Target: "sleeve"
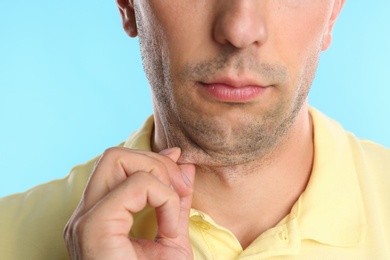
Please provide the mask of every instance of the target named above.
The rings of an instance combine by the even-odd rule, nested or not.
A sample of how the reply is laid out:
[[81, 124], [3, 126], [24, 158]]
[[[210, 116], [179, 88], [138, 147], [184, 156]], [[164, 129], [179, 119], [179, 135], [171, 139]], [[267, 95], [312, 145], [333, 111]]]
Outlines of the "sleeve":
[[20, 259], [40, 260], [45, 259], [68, 259], [68, 257], [63, 237], [63, 229], [78, 203], [94, 165], [96, 158], [85, 164], [73, 168], [67, 177], [44, 184], [31, 189], [26, 192], [0, 198], [0, 259], [5, 259], [9, 260]]

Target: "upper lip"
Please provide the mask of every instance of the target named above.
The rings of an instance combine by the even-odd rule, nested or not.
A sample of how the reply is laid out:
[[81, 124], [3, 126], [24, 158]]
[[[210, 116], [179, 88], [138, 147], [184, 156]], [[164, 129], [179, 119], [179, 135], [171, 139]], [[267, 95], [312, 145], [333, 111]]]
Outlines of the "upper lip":
[[210, 80], [208, 80], [200, 82], [201, 84], [208, 85], [222, 84], [228, 86], [237, 88], [249, 86], [256, 87], [267, 87], [267, 85], [265, 85], [256, 80], [246, 77], [237, 77], [224, 76], [220, 77], [217, 77]]

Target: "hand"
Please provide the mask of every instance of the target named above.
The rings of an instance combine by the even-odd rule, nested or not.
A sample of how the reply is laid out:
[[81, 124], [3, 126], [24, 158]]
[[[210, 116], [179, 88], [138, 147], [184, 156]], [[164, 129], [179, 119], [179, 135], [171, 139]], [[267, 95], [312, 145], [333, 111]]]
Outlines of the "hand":
[[[163, 151], [159, 154], [122, 148], [111, 148], [104, 153], [95, 166], [80, 203], [65, 228], [64, 235], [66, 241], [68, 252], [72, 259], [193, 259], [188, 232], [189, 213], [192, 201], [192, 185], [195, 174], [195, 169], [193, 165], [177, 165], [176, 163], [181, 153], [180, 148], [172, 148]], [[157, 235], [155, 241], [141, 240], [129, 238], [129, 233], [133, 224], [132, 214], [140, 211], [148, 204], [155, 208], [158, 227]]]

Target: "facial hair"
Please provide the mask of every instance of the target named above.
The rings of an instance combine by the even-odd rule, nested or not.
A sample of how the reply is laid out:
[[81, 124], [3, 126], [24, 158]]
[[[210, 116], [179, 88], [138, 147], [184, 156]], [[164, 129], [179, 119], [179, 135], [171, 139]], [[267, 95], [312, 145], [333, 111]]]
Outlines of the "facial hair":
[[[291, 76], [283, 65], [259, 62], [253, 53], [240, 51], [231, 46], [222, 46], [217, 56], [208, 60], [196, 61], [190, 61], [184, 66], [178, 70], [174, 70], [170, 63], [170, 50], [165, 44], [164, 38], [158, 29], [158, 25], [152, 26], [153, 22], [147, 25], [141, 20], [137, 20], [140, 46], [144, 68], [152, 90], [154, 106], [161, 123], [168, 147], [180, 147], [182, 151], [181, 162], [218, 167], [239, 165], [247, 163], [268, 155], [277, 147], [290, 130], [306, 99], [315, 74], [319, 58], [320, 49], [313, 52], [306, 61], [295, 81], [291, 80]], [[205, 82], [217, 73], [225, 70], [227, 68], [233, 68], [238, 71], [247, 70], [254, 72], [263, 80], [275, 83], [274, 87], [280, 92], [285, 92], [274, 105], [256, 113], [244, 113], [228, 122], [226, 118], [210, 112], [201, 113], [199, 105], [191, 96], [197, 82]], [[245, 104], [225, 103], [226, 109], [245, 110]], [[289, 86], [293, 81], [295, 85], [293, 87]]]

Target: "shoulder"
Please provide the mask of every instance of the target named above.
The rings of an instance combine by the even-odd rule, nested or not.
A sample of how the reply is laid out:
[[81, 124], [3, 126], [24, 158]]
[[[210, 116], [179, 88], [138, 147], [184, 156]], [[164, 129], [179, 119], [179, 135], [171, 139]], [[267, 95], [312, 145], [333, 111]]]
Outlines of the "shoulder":
[[382, 173], [390, 178], [390, 149], [387, 148], [381, 145], [368, 140], [362, 140], [357, 138], [352, 134], [348, 133], [350, 148], [358, 170], [365, 170], [365, 171]]
[[316, 146], [320, 148], [320, 152], [333, 153], [337, 150], [339, 155], [353, 160], [356, 167], [359, 168], [367, 168], [378, 171], [385, 170], [390, 170], [390, 149], [368, 140], [363, 140], [358, 138], [352, 133], [344, 129], [339, 123], [323, 114], [317, 110], [311, 107], [310, 112], [314, 122], [315, 142]]
[[[340, 176], [349, 172], [354, 174], [358, 179], [360, 189], [363, 191], [363, 196], [367, 198], [367, 203], [373, 200], [383, 202], [383, 198], [388, 198], [390, 192], [388, 188], [390, 185], [390, 149], [371, 141], [359, 139], [352, 133], [347, 131], [337, 122], [311, 107], [310, 114], [312, 115], [314, 127], [315, 153], [315, 164], [317, 170], [322, 169], [326, 169], [330, 172], [336, 173]], [[389, 203], [383, 203], [383, 207], [388, 207], [390, 217], [390, 210]], [[373, 197], [375, 193], [377, 198]]]
[[314, 172], [322, 178], [320, 184], [327, 184], [326, 189], [329, 193], [325, 193], [326, 199], [333, 198], [330, 209], [322, 212], [329, 212], [329, 214], [336, 214], [335, 210], [339, 205], [339, 223], [347, 215], [350, 223], [360, 223], [359, 226], [364, 229], [365, 237], [365, 242], [360, 246], [365, 248], [369, 251], [376, 247], [376, 252], [383, 252], [387, 248], [390, 241], [390, 204], [388, 201], [390, 194], [390, 149], [370, 141], [357, 138], [354, 134], [347, 131], [338, 123], [317, 111], [312, 108], [311, 113], [313, 117], [314, 124], [315, 154]]
[[[98, 158], [95, 158], [85, 164], [74, 167], [67, 177], [38, 186], [26, 192], [0, 198], [0, 250], [2, 258], [7, 259], [68, 259], [63, 236], [63, 230], [66, 224], [79, 202], [88, 180]], [[150, 138], [153, 127], [153, 117], [150, 117], [141, 129], [132, 134], [128, 140], [118, 145], [135, 149], [139, 149], [150, 150]]]
[[359, 177], [361, 189], [365, 190], [368, 197], [372, 199], [376, 198], [381, 206], [388, 208], [388, 213], [390, 218], [390, 204], [386, 201], [390, 194], [389, 185], [390, 187], [390, 149], [370, 141], [356, 139], [352, 135], [350, 143], [358, 177]]
[[88, 179], [89, 175], [93, 168], [96, 158], [87, 163], [73, 168], [67, 177], [37, 186], [25, 192], [5, 197], [0, 199], [0, 249], [3, 258], [10, 259], [67, 259], [67, 255], [62, 236], [63, 229], [78, 203]]
[[371, 161], [376, 162], [374, 163], [379, 163], [382, 165], [390, 165], [390, 149], [381, 145], [368, 140], [357, 140], [360, 145], [362, 153]]

